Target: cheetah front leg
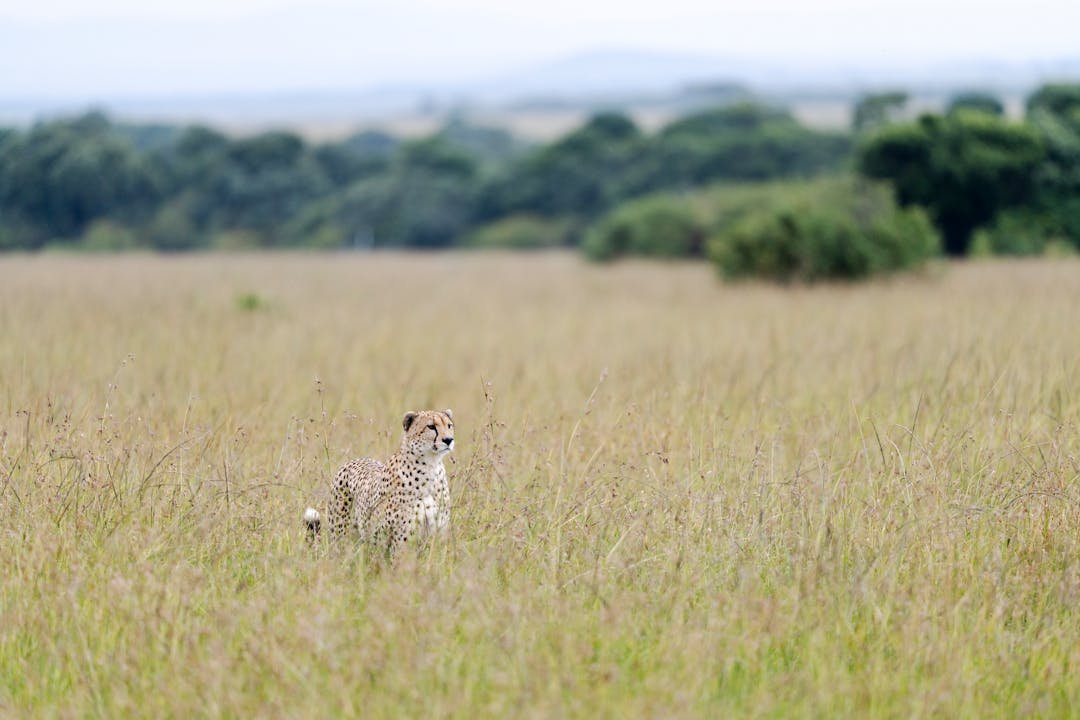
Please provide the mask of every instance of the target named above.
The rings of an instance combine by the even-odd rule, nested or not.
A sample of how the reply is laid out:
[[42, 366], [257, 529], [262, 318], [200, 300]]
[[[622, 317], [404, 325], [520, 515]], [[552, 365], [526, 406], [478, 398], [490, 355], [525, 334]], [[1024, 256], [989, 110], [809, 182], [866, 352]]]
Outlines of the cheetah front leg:
[[450, 500], [448, 492], [441, 495], [437, 510], [435, 517], [435, 528], [440, 536], [444, 536], [448, 533], [450, 522]]
[[425, 536], [433, 534], [439, 527], [439, 508], [434, 498], [430, 496], [426, 496], [417, 504], [416, 513], [416, 518], [417, 522], [422, 528], [422, 532]]
[[449, 503], [437, 501], [434, 496], [428, 495], [414, 502], [412, 509], [412, 524], [415, 534], [421, 539], [425, 541], [436, 536], [444, 536], [449, 528]]
[[427, 533], [429, 522], [433, 521], [435, 510], [432, 503], [428, 503], [423, 500], [417, 500], [394, 513], [388, 513], [386, 527], [386, 548], [389, 556], [393, 557], [412, 540], [424, 537]]

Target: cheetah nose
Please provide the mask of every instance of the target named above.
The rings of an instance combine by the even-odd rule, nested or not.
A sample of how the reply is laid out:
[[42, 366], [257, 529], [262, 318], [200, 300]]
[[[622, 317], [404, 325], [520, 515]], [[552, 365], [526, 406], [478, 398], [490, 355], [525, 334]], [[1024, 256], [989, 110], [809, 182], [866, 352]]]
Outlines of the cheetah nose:
[[448, 447], [453, 445], [454, 439], [454, 438], [450, 437], [452, 438], [444, 438], [443, 441]]

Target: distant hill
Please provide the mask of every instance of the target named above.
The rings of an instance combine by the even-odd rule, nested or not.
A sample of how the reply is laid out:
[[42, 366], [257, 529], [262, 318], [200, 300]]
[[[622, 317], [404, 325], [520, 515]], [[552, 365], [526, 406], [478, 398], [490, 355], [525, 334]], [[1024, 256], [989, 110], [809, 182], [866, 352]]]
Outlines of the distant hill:
[[[598, 107], [620, 107], [635, 110], [661, 108], [665, 113], [746, 97], [753, 93], [780, 102], [825, 99], [832, 103], [847, 103], [861, 92], [882, 88], [904, 88], [917, 98], [939, 98], [958, 90], [977, 88], [1017, 99], [1040, 83], [1055, 79], [1080, 79], [1080, 56], [1048, 62], [1011, 62], [971, 59], [947, 63], [895, 66], [886, 61], [860, 65], [626, 50], [608, 50], [577, 54], [483, 78], [440, 83], [280, 92], [101, 98], [91, 104], [114, 115], [145, 120], [196, 121], [235, 127], [280, 125], [340, 127], [406, 117], [424, 127], [454, 112], [506, 113], [548, 111], [587, 112]], [[82, 111], [88, 105], [59, 99], [0, 98], [0, 123], [23, 124], [37, 118]]]
[[551, 62], [517, 70], [473, 87], [480, 95], [514, 101], [538, 95], [560, 95], [571, 97], [614, 94], [653, 93], [672, 90], [683, 85], [710, 82], [725, 82], [740, 83], [745, 81], [745, 64], [734, 58], [688, 54], [627, 51], [597, 51], [557, 59]]
[[571, 96], [609, 92], [654, 91], [708, 81], [726, 81], [744, 84], [765, 92], [824, 92], [849, 93], [886, 85], [900, 85], [916, 90], [942, 90], [973, 85], [1006, 91], [1024, 90], [1048, 79], [1080, 78], [1080, 56], [1045, 62], [1014, 62], [974, 59], [918, 64], [892, 64], [888, 61], [860, 64], [782, 59], [765, 60], [745, 57], [629, 51], [598, 51], [571, 56], [517, 71], [473, 88], [484, 93], [505, 98], [559, 92]]

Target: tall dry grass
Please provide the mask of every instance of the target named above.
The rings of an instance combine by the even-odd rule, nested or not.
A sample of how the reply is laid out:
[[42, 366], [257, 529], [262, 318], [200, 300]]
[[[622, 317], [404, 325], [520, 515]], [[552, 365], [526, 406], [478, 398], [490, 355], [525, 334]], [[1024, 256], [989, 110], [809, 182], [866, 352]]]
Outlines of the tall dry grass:
[[[630, 264], [594, 269], [566, 256], [278, 256], [150, 258], [8, 257], [0, 269], [0, 716], [357, 717], [1077, 716], [1080, 706], [1080, 266], [1075, 261], [956, 264], [936, 274], [868, 285], [797, 288], [721, 285], [703, 266]], [[455, 509], [452, 537], [379, 572], [360, 553], [313, 551], [304, 543], [300, 515], [335, 466], [351, 457], [392, 451], [406, 409], [454, 408], [459, 446], [450, 470]]]

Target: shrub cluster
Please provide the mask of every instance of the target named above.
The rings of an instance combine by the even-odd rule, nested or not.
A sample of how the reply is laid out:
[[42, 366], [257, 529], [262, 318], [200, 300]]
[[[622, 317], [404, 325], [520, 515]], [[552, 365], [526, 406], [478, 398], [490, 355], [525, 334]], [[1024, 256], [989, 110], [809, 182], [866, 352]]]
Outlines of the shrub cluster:
[[708, 255], [725, 278], [760, 277], [783, 281], [811, 281], [829, 279], [858, 279], [877, 274], [916, 268], [940, 251], [940, 236], [922, 208], [899, 208], [888, 186], [849, 180], [839, 180], [761, 188], [762, 197], [744, 212], [728, 212], [728, 222], [719, 227], [708, 243]]
[[754, 185], [722, 186], [690, 195], [661, 194], [626, 203], [604, 217], [587, 232], [582, 247], [588, 258], [604, 261], [627, 255], [659, 257], [691, 257], [707, 255], [725, 278], [761, 277], [784, 281], [858, 278], [917, 267], [940, 251], [940, 236], [922, 208], [899, 208], [888, 185], [848, 178]]
[[569, 223], [563, 220], [553, 220], [534, 215], [517, 214], [480, 227], [465, 237], [464, 245], [468, 247], [491, 249], [512, 249], [516, 250], [548, 248], [568, 245], [572, 237], [572, 229]]
[[687, 200], [673, 195], [660, 194], [628, 202], [603, 218], [587, 232], [581, 247], [588, 258], [599, 261], [610, 260], [623, 255], [632, 255], [668, 258], [701, 256], [706, 229]]
[[1007, 211], [998, 214], [992, 224], [975, 232], [969, 252], [972, 256], [1007, 255], [1016, 256], [1073, 254], [1077, 249], [1068, 241], [1068, 237], [1049, 215], [1023, 209]]

